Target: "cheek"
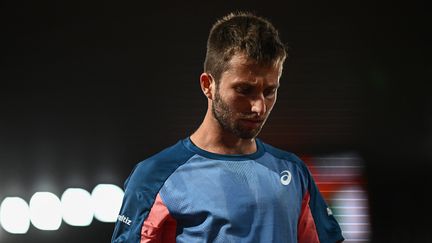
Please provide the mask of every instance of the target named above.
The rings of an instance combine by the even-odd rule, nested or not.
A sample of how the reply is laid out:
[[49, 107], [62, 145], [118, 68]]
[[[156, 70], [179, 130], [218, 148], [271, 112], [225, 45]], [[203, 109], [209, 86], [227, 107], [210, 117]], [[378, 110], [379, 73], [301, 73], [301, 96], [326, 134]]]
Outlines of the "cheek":
[[239, 112], [245, 113], [249, 112], [251, 108], [251, 104], [250, 100], [244, 97], [235, 97], [237, 98], [233, 98], [231, 102], [231, 107], [235, 110]]
[[266, 101], [266, 104], [267, 112], [270, 112], [275, 104], [276, 100], [276, 96], [274, 99]]

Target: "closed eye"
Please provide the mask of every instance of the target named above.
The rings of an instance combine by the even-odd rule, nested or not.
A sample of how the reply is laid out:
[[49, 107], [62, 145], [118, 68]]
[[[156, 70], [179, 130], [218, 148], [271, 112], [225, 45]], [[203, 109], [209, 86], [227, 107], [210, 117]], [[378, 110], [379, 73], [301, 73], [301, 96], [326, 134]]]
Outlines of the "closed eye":
[[249, 85], [240, 85], [242, 86], [237, 86], [235, 89], [237, 93], [245, 95], [249, 94], [253, 91], [253, 87]]
[[276, 93], [277, 89], [278, 88], [269, 88], [271, 89], [266, 89], [263, 94], [265, 97], [270, 98], [274, 97]]

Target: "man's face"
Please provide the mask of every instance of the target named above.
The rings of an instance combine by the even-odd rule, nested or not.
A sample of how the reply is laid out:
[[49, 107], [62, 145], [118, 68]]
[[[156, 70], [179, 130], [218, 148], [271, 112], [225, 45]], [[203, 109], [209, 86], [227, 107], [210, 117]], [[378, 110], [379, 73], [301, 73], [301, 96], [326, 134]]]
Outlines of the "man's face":
[[214, 98], [212, 102], [212, 113], [224, 131], [231, 133], [240, 138], [245, 139], [255, 138], [261, 130], [271, 111], [275, 103], [277, 95], [277, 89], [279, 86], [279, 80], [282, 70], [282, 63], [278, 62], [273, 65], [262, 66], [243, 55], [238, 54], [233, 56], [230, 62], [228, 70], [223, 73], [214, 92]]

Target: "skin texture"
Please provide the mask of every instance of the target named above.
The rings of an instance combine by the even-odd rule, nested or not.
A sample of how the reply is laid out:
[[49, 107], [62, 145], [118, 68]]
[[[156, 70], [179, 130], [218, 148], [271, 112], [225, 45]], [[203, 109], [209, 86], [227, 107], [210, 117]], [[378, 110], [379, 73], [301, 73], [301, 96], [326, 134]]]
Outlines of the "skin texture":
[[201, 74], [200, 79], [201, 88], [208, 101], [208, 108], [203, 121], [199, 128], [191, 135], [191, 140], [199, 147], [210, 152], [222, 154], [248, 154], [256, 151], [255, 137], [259, 134], [273, 107], [276, 101], [280, 76], [282, 72], [282, 63], [277, 61], [270, 65], [261, 65], [241, 53], [237, 53], [231, 58], [228, 68], [222, 75], [218, 83], [214, 79], [211, 74], [207, 73]]

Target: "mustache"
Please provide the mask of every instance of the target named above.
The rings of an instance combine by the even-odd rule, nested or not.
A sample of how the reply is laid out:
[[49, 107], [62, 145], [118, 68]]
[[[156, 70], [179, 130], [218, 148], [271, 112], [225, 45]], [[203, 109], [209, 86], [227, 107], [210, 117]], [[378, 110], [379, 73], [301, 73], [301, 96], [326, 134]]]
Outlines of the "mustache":
[[250, 120], [258, 122], [262, 122], [266, 120], [266, 116], [260, 116], [262, 117], [255, 115], [257, 114], [240, 114], [240, 119]]

